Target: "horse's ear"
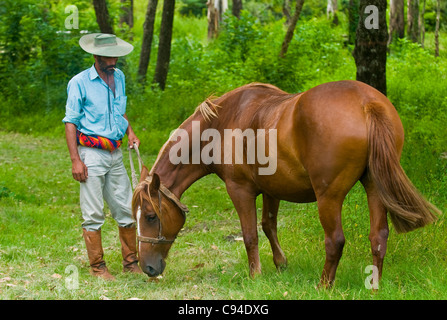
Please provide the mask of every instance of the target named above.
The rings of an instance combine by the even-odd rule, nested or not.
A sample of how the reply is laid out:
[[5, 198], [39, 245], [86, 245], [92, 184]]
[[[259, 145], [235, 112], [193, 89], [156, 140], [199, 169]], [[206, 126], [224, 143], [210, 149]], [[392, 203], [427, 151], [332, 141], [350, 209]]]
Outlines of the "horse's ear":
[[149, 174], [149, 171], [147, 167], [143, 165], [142, 168], [142, 169], [140, 176], [140, 180], [138, 181], [142, 182], [146, 179]]
[[150, 184], [149, 189], [151, 193], [155, 192], [159, 192], [158, 191], [160, 187], [160, 179], [159, 177], [155, 172], [152, 177], [152, 180]]

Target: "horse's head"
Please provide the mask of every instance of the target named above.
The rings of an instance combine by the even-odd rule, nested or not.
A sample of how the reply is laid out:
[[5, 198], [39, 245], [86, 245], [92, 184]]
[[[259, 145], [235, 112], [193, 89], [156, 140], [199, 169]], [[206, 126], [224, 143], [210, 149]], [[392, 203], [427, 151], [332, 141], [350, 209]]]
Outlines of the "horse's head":
[[139, 243], [139, 256], [141, 269], [149, 276], [152, 277], [162, 274], [166, 265], [165, 260], [172, 244], [185, 222], [186, 218], [187, 207], [180, 203], [177, 197], [161, 184], [158, 174], [149, 175], [146, 167], [143, 167], [139, 184], [135, 189], [132, 201], [132, 210], [137, 226], [137, 239]]

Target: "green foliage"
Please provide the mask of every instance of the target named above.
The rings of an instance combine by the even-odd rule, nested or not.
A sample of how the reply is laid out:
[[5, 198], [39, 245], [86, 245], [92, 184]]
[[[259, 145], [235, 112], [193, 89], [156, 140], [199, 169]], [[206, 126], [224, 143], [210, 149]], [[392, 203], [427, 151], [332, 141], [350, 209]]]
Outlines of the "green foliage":
[[223, 31], [220, 37], [219, 42], [230, 55], [237, 60], [246, 61], [250, 48], [256, 44], [261, 38], [263, 36], [258, 19], [250, 14], [246, 11], [242, 11], [239, 19], [228, 13], [227, 13], [223, 21], [222, 27]]
[[402, 159], [403, 165], [408, 175], [418, 183], [420, 188], [428, 190], [433, 189], [433, 181], [444, 181], [447, 168], [447, 164], [441, 155], [446, 151], [447, 141], [447, 112], [447, 88], [445, 84], [447, 80], [447, 61], [442, 58], [435, 58], [431, 52], [405, 39], [392, 46], [387, 65], [387, 75], [388, 97], [397, 109], [404, 125], [406, 137]]
[[[425, 24], [425, 30], [428, 32], [434, 32], [436, 23], [437, 0], [429, 0], [425, 2], [425, 12], [424, 16]], [[441, 32], [447, 30], [447, 27], [445, 21], [445, 17], [447, 13], [447, 2], [443, 1], [441, 1], [440, 6], [441, 11], [440, 20], [440, 28]]]
[[230, 15], [226, 15], [218, 38], [214, 41], [207, 44], [191, 37], [179, 38], [174, 42], [170, 70], [171, 87], [175, 87], [180, 83], [182, 90], [186, 87], [197, 88], [208, 88], [209, 93], [220, 94], [241, 85], [254, 81], [271, 83], [278, 86], [287, 91], [297, 92], [309, 88], [309, 83], [313, 83], [340, 79], [351, 78], [355, 73], [353, 60], [348, 51], [343, 49], [343, 28], [333, 28], [328, 21], [315, 19], [299, 21], [296, 31], [287, 55], [284, 59], [278, 57], [285, 32], [283, 24], [284, 20], [263, 24], [249, 12], [242, 10], [240, 20]]
[[447, 142], [447, 127], [444, 125], [447, 120], [447, 116], [445, 112], [447, 109], [447, 88], [445, 84], [447, 80], [447, 64], [445, 59], [436, 58], [426, 50], [423, 49], [418, 45], [404, 39], [392, 48], [394, 54], [388, 59], [388, 77], [389, 97], [399, 111], [400, 115], [406, 119], [415, 121], [411, 127], [412, 133], [411, 138], [416, 139], [421, 139], [438, 153], [442, 152]]
[[182, 5], [179, 10], [179, 13], [183, 15], [192, 15], [198, 17], [205, 15], [206, 15], [206, 8], [207, 8], [206, 4], [207, 0], [183, 0], [181, 1]]
[[51, 1], [36, 2], [32, 1], [18, 1], [4, 0], [1, 8], [2, 22], [0, 26], [0, 41], [3, 47], [0, 63], [0, 82], [2, 86], [2, 114], [12, 117], [38, 112], [48, 113], [56, 110], [65, 103], [65, 91], [61, 85], [67, 82], [73, 74], [80, 72], [84, 67], [84, 54], [77, 45], [80, 32], [64, 33], [64, 15], [55, 10], [64, 10], [59, 7], [51, 10], [54, 5]]

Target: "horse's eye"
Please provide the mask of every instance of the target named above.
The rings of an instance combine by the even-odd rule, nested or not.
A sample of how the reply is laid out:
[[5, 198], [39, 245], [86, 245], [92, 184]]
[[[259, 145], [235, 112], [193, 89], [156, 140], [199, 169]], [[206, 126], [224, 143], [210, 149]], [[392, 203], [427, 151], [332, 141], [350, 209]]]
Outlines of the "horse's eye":
[[153, 222], [155, 221], [157, 217], [155, 213], [151, 214], [147, 214], [145, 217], [146, 221], [149, 222]]

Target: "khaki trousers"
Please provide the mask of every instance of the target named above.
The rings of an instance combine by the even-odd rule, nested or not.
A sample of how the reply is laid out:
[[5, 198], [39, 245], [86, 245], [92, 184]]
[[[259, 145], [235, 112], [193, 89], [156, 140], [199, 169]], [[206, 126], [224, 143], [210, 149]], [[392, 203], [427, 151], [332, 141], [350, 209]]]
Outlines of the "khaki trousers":
[[116, 149], [112, 152], [105, 150], [81, 146], [78, 146], [78, 151], [81, 159], [88, 168], [88, 177], [86, 182], [80, 183], [80, 204], [83, 220], [82, 227], [88, 231], [99, 231], [105, 220], [104, 207], [104, 200], [106, 201], [110, 209], [112, 216], [117, 222], [120, 227], [127, 227], [133, 225], [135, 221], [133, 220], [131, 209], [132, 191], [128, 175], [123, 163], [123, 158], [121, 148]]

